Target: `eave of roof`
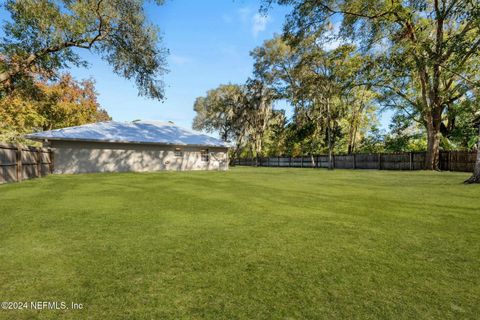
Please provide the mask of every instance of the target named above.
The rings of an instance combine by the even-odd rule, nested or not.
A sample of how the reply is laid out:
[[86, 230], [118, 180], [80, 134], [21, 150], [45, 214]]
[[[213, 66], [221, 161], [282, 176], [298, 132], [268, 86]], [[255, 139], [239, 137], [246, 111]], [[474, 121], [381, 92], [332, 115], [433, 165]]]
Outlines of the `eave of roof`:
[[46, 137], [42, 138], [38, 137], [29, 137], [29, 135], [25, 135], [25, 137], [31, 140], [40, 141], [55, 141], [78, 142], [83, 142], [106, 143], [130, 144], [150, 145], [154, 145], [177, 146], [188, 146], [201, 147], [222, 148], [226, 149], [230, 147], [227, 145], [202, 144], [173, 143], [161, 142], [156, 142], [134, 141], [112, 140], [85, 139], [71, 138], [56, 138]]
[[229, 148], [229, 144], [217, 138], [211, 137], [199, 132], [194, 132], [178, 126], [171, 122], [149, 121], [139, 121], [130, 122], [118, 122], [114, 121], [102, 122], [58, 129], [30, 134], [25, 135], [25, 138], [40, 141], [73, 141], [133, 144], [163, 145], [194, 146], [225, 148]]

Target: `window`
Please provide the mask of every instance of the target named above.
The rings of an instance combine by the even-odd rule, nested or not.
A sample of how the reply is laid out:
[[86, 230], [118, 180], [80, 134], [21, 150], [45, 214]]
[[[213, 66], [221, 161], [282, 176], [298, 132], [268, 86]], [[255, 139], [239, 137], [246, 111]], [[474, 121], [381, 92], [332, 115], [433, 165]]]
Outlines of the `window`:
[[206, 150], [201, 150], [201, 161], [208, 162], [209, 160], [209, 156], [208, 149]]
[[180, 148], [175, 148], [174, 155], [176, 157], [183, 157], [183, 153]]

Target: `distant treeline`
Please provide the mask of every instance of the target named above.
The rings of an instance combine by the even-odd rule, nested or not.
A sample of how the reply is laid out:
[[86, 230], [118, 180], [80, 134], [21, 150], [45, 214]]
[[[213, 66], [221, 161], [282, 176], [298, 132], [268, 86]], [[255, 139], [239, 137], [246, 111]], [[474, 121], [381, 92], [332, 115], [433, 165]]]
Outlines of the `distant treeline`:
[[[296, 0], [264, 1], [266, 11], [273, 2], [291, 7], [282, 35], [276, 35], [251, 52], [254, 63], [252, 77], [244, 84], [227, 84], [208, 91], [205, 96], [197, 98], [194, 107], [196, 114], [193, 128], [218, 133], [222, 139], [235, 145], [232, 157], [261, 157], [285, 154], [296, 156], [305, 154], [371, 152], [425, 151], [425, 169], [440, 169], [440, 150], [473, 150], [478, 138], [477, 129], [480, 122], [480, 1], [411, 2], [374, 2], [363, 0], [332, 1]], [[379, 111], [389, 110], [393, 115], [387, 131], [380, 130]], [[293, 115], [287, 118], [284, 111], [277, 107], [285, 104], [293, 110]]]

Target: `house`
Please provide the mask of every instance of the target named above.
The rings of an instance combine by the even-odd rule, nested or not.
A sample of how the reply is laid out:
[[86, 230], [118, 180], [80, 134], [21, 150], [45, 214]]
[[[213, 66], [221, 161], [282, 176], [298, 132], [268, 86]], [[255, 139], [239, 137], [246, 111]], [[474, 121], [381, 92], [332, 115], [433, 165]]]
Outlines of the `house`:
[[54, 173], [63, 174], [97, 172], [153, 171], [166, 170], [228, 170], [228, 144], [218, 139], [181, 128], [171, 122], [147, 121], [123, 122], [109, 121], [29, 134], [24, 137], [43, 142], [45, 146], [53, 148]]

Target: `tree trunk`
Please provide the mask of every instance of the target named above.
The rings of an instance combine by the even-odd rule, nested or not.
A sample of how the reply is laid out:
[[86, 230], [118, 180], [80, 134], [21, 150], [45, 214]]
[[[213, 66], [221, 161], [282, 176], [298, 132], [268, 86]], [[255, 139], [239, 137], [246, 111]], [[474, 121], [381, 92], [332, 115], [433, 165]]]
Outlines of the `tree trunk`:
[[349, 155], [353, 153], [353, 146], [351, 141], [349, 141], [348, 145], [347, 154]]
[[363, 107], [361, 106], [358, 111], [354, 106], [352, 116], [350, 120], [349, 136], [348, 141], [348, 148], [347, 152], [348, 154], [352, 154], [354, 152], [355, 148], [356, 137], [358, 124], [357, 121], [358, 113], [362, 112]]
[[349, 140], [347, 152], [349, 155], [354, 153], [355, 151], [356, 137], [357, 131], [356, 127], [353, 127], [349, 135]]
[[329, 147], [329, 168], [327, 169], [332, 170], [334, 169], [333, 160], [333, 152], [332, 148]]
[[473, 174], [469, 179], [464, 182], [469, 184], [476, 183], [480, 183], [480, 125], [479, 127], [479, 139], [477, 143], [477, 153], [476, 162]]
[[441, 132], [440, 131], [441, 119], [441, 115], [436, 114], [432, 116], [427, 117], [427, 148], [425, 168], [427, 170], [439, 170], [440, 143]]
[[256, 166], [257, 168], [260, 164], [260, 158], [262, 155], [262, 139], [260, 135], [258, 134], [256, 134], [255, 141], [254, 145], [255, 145], [256, 162]]
[[330, 109], [330, 105], [328, 99], [326, 104], [327, 106], [327, 138], [329, 157], [329, 170], [333, 170], [334, 169], [333, 162], [333, 148], [332, 133], [331, 126]]
[[232, 153], [231, 152], [232, 156], [229, 159], [229, 165], [234, 166], [235, 166], [235, 160], [239, 158], [240, 150], [240, 144], [236, 144], [236, 145]]

